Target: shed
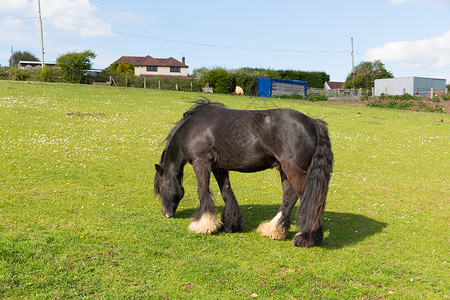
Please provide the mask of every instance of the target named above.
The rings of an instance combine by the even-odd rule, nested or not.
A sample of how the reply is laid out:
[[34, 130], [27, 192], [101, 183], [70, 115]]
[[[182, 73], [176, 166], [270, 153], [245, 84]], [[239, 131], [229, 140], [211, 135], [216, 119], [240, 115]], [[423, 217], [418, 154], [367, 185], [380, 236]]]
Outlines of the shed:
[[280, 95], [289, 95], [294, 94], [303, 95], [306, 99], [307, 93], [307, 82], [304, 81], [294, 80], [275, 79], [269, 78], [258, 78], [258, 84], [257, 97], [268, 97]]
[[380, 96], [382, 93], [390, 95], [402, 95], [406, 93], [412, 95], [419, 95], [423, 96], [429, 94], [432, 88], [434, 91], [439, 90], [444, 92], [446, 87], [446, 80], [444, 79], [431, 78], [419, 77], [401, 77], [403, 78], [398, 78], [376, 79], [375, 82], [374, 92], [375, 96]]

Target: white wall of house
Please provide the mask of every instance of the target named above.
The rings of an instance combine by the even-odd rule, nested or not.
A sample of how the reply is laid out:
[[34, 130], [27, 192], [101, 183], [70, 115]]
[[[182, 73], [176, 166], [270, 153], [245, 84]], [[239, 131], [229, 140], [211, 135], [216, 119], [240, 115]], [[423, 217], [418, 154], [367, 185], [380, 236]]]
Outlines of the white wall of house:
[[158, 66], [158, 70], [156, 72], [152, 71], [147, 71], [147, 66], [138, 66], [136, 67], [135, 68], [135, 75], [138, 76], [142, 75], [163, 76], [188, 76], [188, 72], [187, 68], [183, 68], [183, 67], [180, 68], [180, 72], [171, 72], [171, 68], [169, 67], [164, 67]]

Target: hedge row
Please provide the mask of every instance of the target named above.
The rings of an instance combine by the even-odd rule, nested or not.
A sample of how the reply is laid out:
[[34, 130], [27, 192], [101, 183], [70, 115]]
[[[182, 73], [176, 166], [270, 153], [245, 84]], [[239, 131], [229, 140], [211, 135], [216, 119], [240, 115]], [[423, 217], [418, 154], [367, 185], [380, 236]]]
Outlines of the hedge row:
[[[236, 86], [242, 87], [246, 95], [257, 95], [257, 81], [259, 77], [264, 77], [280, 79], [297, 80], [307, 81], [309, 87], [318, 88], [322, 88], [325, 81], [329, 81], [329, 75], [323, 72], [309, 72], [289, 70], [270, 70], [264, 69], [244, 68], [236, 70], [228, 70], [221, 68], [215, 68], [213, 69], [203, 69], [195, 70], [193, 76], [187, 79], [153, 77], [145, 79], [141, 77], [130, 74], [120, 73], [104, 70], [99, 73], [88, 73], [82, 78], [80, 83], [91, 84], [94, 82], [108, 82], [112, 76], [115, 85], [140, 88], [144, 87], [154, 89], [173, 90], [201, 92], [203, 87], [208, 84], [213, 88], [215, 93], [222, 93], [229, 94], [234, 92]], [[5, 67], [0, 69], [0, 79], [8, 80], [31, 81], [60, 82], [65, 82], [66, 78], [63, 71], [57, 68], [46, 67], [41, 70], [40, 68], [22, 69], [15, 67]]]

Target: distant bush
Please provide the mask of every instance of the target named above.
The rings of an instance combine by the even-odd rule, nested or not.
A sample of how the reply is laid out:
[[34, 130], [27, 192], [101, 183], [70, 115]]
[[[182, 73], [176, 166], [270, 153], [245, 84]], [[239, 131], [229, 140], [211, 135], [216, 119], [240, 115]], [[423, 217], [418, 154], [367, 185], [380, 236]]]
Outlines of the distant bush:
[[402, 100], [406, 101], [413, 100], [421, 100], [421, 97], [417, 96], [413, 96], [409, 94], [406, 93], [402, 95], [386, 95], [383, 93], [382, 92], [378, 98], [381, 100], [385, 99]]
[[323, 94], [310, 94], [312, 95], [308, 95], [307, 98], [308, 101], [316, 102], [321, 101], [326, 101], [329, 99]]
[[432, 103], [433, 102], [439, 103], [440, 102], [440, 98], [438, 97], [433, 97], [432, 99]]
[[214, 92], [228, 94], [233, 92], [235, 87], [234, 81], [233, 79], [233, 75], [228, 72], [227, 70], [220, 68], [216, 68], [214, 69], [209, 71], [204, 78], [205, 82], [209, 82], [209, 85], [214, 88]]
[[210, 86], [214, 88], [214, 92], [223, 93], [233, 93], [235, 86], [239, 86], [243, 88], [246, 95], [257, 95], [257, 82], [259, 77], [268, 78], [305, 81], [308, 82], [308, 87], [317, 88], [323, 88], [325, 81], [329, 81], [330, 77], [324, 72], [313, 72], [290, 70], [276, 70], [252, 68], [243, 68], [235, 70], [228, 70], [221, 68], [215, 68], [211, 70], [204, 68], [200, 68], [202, 69], [194, 70], [193, 77], [198, 78], [203, 78], [205, 82], [209, 82]]
[[42, 69], [41, 70], [41, 76], [40, 80], [46, 82], [62, 82], [63, 75], [60, 69], [59, 68], [55, 68], [46, 66]]
[[367, 106], [372, 107], [384, 108], [397, 109], [406, 110], [410, 108], [410, 107], [414, 107], [414, 103], [411, 101], [404, 102], [400, 102], [393, 100], [386, 103], [383, 103], [379, 100], [367, 104]]
[[296, 99], [300, 100], [304, 99], [304, 96], [302, 95], [300, 95], [296, 93], [289, 95], [282, 95], [272, 96], [280, 99]]

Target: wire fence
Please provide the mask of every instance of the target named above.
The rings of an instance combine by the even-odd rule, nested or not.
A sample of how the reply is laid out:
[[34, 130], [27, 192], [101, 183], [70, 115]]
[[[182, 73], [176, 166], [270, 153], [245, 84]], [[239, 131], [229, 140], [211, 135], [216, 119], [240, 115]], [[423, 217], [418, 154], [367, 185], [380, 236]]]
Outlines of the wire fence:
[[[329, 99], [334, 100], [340, 100], [357, 101], [362, 99], [363, 97], [368, 96], [370, 97], [375, 95], [373, 87], [372, 89], [321, 89], [309, 88], [308, 91], [308, 95], [323, 95]], [[432, 89], [421, 89], [416, 92], [414, 96], [426, 97], [431, 98], [435, 97], [440, 94], [449, 95], [448, 87], [444, 91], [440, 90]], [[393, 96], [402, 96], [400, 95], [390, 95]]]

